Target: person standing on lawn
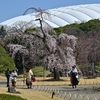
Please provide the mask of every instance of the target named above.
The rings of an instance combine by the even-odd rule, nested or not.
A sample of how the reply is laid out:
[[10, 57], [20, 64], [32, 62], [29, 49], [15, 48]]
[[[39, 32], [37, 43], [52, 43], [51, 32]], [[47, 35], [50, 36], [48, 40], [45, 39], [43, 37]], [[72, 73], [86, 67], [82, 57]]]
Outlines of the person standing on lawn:
[[32, 88], [32, 79], [33, 73], [31, 69], [30, 68], [26, 68], [26, 84], [29, 90], [29, 88]]
[[72, 87], [73, 89], [75, 86], [75, 89], [79, 82], [78, 79], [78, 72], [76, 68], [76, 65], [74, 65], [73, 67], [72, 65], [72, 70], [70, 71], [70, 75], [71, 79], [70, 77], [71, 81]]
[[13, 88], [14, 87], [16, 87], [17, 75], [18, 77], [17, 71], [15, 69], [11, 72], [11, 76], [10, 76]]
[[11, 72], [9, 68], [7, 68], [6, 72], [5, 70], [5, 74], [7, 81], [7, 87], [10, 87], [10, 81], [9, 83], [10, 77]]

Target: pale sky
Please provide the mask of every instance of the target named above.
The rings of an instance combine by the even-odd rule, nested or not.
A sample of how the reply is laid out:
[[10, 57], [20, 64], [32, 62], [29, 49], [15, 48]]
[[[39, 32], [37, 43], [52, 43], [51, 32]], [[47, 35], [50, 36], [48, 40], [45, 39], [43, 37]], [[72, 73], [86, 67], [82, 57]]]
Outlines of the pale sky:
[[15, 17], [22, 15], [27, 9], [31, 7], [40, 8], [44, 10], [47, 9], [51, 9], [60, 7], [69, 6], [84, 4], [99, 4], [100, 2], [100, 0], [0, 0], [0, 23], [7, 20], [12, 18]]

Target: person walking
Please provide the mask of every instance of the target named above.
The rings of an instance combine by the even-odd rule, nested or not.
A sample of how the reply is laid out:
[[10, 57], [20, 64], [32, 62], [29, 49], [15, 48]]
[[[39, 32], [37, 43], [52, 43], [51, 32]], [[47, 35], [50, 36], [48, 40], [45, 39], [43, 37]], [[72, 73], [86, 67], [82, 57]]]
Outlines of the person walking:
[[7, 68], [6, 72], [5, 70], [5, 74], [7, 81], [7, 87], [10, 87], [10, 81], [9, 83], [10, 77], [11, 72], [9, 68]]
[[26, 84], [29, 90], [29, 88], [32, 88], [32, 79], [33, 73], [31, 69], [30, 68], [26, 68]]
[[79, 82], [78, 79], [78, 72], [76, 68], [76, 65], [74, 65], [73, 67], [72, 65], [72, 70], [70, 71], [70, 75], [71, 79], [70, 77], [71, 80], [72, 88], [76, 87], [74, 88], [76, 88]]
[[15, 70], [13, 70], [10, 77], [11, 78], [12, 86], [15, 87], [16, 87], [17, 75], [18, 77], [17, 71]]

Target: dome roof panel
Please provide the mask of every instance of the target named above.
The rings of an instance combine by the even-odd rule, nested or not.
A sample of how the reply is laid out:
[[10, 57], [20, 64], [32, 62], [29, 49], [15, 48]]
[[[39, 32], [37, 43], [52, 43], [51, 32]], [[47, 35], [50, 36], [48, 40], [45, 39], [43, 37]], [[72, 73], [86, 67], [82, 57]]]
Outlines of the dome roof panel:
[[[86, 5], [82, 4], [84, 5], [78, 5], [63, 7], [51, 9], [45, 10], [49, 12], [50, 12], [51, 16], [51, 17], [47, 19], [47, 18], [44, 17], [44, 21], [48, 23], [48, 24], [54, 28], [56, 27], [63, 26], [68, 24], [72, 24], [73, 23], [78, 22], [80, 23], [84, 21], [85, 22], [86, 22], [92, 19], [100, 19], [100, 4], [84, 4]], [[39, 22], [35, 21], [36, 17], [36, 13], [32, 13], [30, 14], [24, 15], [13, 18], [12, 18], [1, 23], [0, 24], [1, 25], [6, 25], [11, 26], [15, 24], [16, 22], [23, 21], [29, 22], [31, 21], [35, 22], [35, 24], [39, 25]]]
[[87, 20], [91, 19], [91, 17], [87, 15], [86, 14], [76, 10], [72, 10], [66, 13], [80, 20], [81, 21], [85, 20], [83, 21], [89, 21]]
[[67, 24], [69, 24], [69, 23], [59, 17], [60, 16], [51, 15], [51, 18], [49, 20], [54, 23], [55, 23], [59, 26], [63, 26]]
[[56, 15], [57, 16], [62, 19], [71, 24], [72, 23], [74, 23], [76, 21], [80, 21], [80, 20], [73, 16], [69, 14], [57, 11], [55, 12], [57, 12]]
[[50, 25], [52, 26], [50, 27], [56, 27], [54, 28], [60, 27], [60, 26], [48, 20], [45, 20], [45, 22], [49, 24]]
[[90, 5], [92, 6], [87, 6], [86, 8], [90, 9], [99, 13], [100, 13], [100, 7], [94, 6]]
[[91, 9], [85, 8], [81, 8], [77, 9], [77, 10], [89, 16], [94, 19], [100, 17], [100, 13], [97, 12]]

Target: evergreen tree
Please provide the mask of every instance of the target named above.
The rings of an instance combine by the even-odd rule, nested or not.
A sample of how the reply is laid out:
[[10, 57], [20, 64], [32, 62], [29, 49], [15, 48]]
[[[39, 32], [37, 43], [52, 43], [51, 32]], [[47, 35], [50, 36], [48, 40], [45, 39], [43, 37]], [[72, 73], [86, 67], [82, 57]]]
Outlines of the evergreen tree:
[[3, 26], [1, 26], [0, 31], [0, 39], [5, 38], [3, 37], [7, 34], [6, 31]]

